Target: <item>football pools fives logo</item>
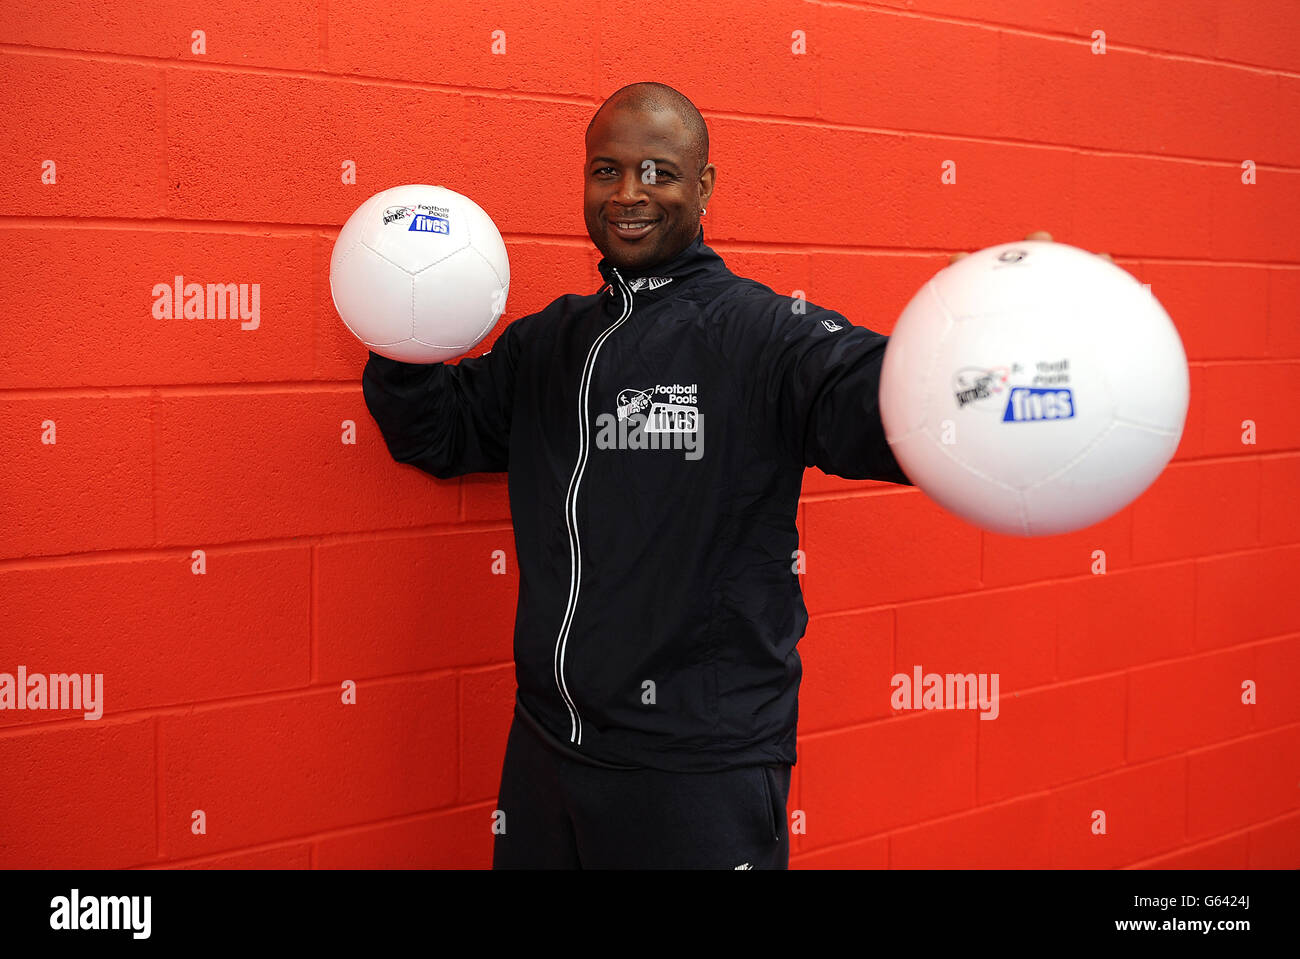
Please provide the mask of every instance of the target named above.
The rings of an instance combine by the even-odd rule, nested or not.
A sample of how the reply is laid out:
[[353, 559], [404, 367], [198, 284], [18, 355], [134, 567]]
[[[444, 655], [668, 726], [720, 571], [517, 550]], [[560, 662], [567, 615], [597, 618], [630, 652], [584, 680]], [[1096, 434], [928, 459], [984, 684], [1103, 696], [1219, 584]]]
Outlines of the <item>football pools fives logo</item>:
[[446, 235], [450, 234], [450, 210], [443, 206], [427, 204], [389, 206], [383, 211], [382, 222], [386, 226], [396, 223], [410, 223], [406, 228], [408, 232], [436, 233]]
[[1073, 392], [1070, 386], [1069, 359], [1063, 358], [1058, 360], [1036, 362], [1030, 383], [1013, 383], [1011, 379], [1025, 380], [1025, 367], [1019, 363], [989, 368], [967, 367], [957, 370], [952, 377], [953, 398], [958, 408], [997, 409], [1003, 422], [1032, 422], [1046, 420], [1074, 418], [1076, 413]]
[[698, 384], [656, 384], [648, 389], [629, 388], [621, 389], [615, 397], [615, 413], [601, 413], [597, 418], [596, 446], [600, 449], [643, 450], [680, 450], [686, 460], [699, 460], [703, 454], [702, 414], [698, 400]]

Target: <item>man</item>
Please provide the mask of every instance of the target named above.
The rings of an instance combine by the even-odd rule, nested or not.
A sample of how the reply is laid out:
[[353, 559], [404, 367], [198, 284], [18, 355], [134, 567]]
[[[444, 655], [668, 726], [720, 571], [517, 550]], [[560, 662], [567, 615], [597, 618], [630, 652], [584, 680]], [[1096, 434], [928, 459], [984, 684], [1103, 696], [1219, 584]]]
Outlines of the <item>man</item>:
[[790, 851], [786, 805], [795, 750], [800, 661], [795, 648], [808, 622], [797, 573], [795, 517], [804, 469], [910, 485], [885, 440], [877, 403], [885, 338], [835, 313], [734, 275], [704, 242], [701, 223], [716, 180], [705, 123], [690, 101], [662, 83], [636, 83], [616, 91], [598, 110], [587, 130], [584, 215], [606, 284], [594, 295], [562, 295], [542, 311], [509, 324], [488, 354], [451, 365], [408, 366], [371, 353], [363, 377], [364, 396], [394, 458], [444, 479], [476, 471], [507, 472], [520, 578], [515, 634], [517, 697], [501, 780], [493, 867], [634, 867], [787, 868]]

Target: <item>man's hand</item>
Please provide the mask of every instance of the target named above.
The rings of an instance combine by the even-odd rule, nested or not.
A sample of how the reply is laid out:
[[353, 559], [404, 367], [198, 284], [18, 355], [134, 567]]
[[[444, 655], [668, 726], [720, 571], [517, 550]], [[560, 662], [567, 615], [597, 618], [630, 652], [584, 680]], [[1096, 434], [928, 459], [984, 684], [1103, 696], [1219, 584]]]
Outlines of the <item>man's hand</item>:
[[[1053, 242], [1053, 239], [1049, 232], [1039, 230], [1030, 233], [1024, 238], [1027, 240], [1036, 241]], [[949, 265], [970, 254], [963, 251], [950, 255]], [[1106, 252], [1095, 254], [1112, 263], [1114, 259]]]

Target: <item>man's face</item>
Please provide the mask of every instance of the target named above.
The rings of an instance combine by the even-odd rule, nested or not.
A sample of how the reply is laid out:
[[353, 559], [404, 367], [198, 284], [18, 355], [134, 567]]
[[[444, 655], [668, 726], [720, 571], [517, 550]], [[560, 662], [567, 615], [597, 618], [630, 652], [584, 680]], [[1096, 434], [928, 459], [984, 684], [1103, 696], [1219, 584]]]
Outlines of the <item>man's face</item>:
[[700, 214], [712, 192], [715, 169], [710, 163], [701, 173], [690, 149], [688, 135], [680, 120], [672, 112], [610, 107], [601, 114], [586, 138], [584, 219], [592, 242], [610, 262], [624, 272], [642, 272], [674, 257], [698, 235]]

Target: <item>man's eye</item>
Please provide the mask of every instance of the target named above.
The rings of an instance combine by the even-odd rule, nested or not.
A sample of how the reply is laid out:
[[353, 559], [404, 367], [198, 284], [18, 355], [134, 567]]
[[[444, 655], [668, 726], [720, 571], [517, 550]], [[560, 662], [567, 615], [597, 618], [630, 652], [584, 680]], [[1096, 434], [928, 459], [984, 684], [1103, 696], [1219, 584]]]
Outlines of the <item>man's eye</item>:
[[[672, 179], [677, 179], [679, 175], [663, 170], [655, 170], [653, 176], [654, 177], [646, 176], [646, 182], [655, 182], [656, 180], [665, 178]], [[599, 176], [608, 172], [617, 174], [613, 167], [608, 167], [599, 168], [593, 171], [593, 174]]]

